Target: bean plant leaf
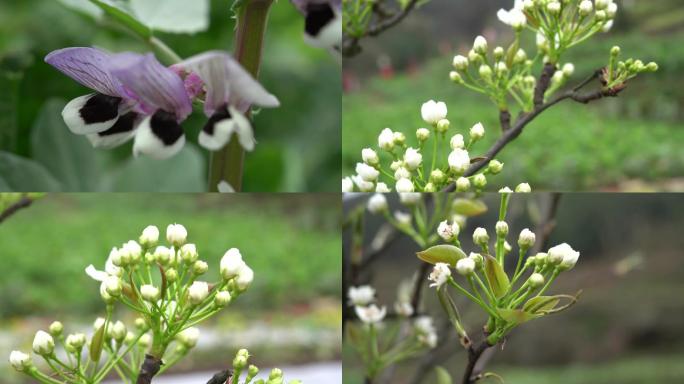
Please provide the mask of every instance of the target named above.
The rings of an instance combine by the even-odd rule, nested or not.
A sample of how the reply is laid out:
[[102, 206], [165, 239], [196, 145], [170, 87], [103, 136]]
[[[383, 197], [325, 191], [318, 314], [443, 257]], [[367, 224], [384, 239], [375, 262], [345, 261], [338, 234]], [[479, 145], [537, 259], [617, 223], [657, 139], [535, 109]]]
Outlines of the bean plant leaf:
[[[90, 2], [97, 6], [107, 15], [129, 28], [143, 38], [150, 38], [152, 35], [150, 28], [141, 22], [129, 12], [125, 10], [120, 6], [113, 5], [109, 2], [106, 2], [102, 0], [90, 0]], [[159, 5], [162, 3], [158, 2], [149, 1], [147, 2]]]
[[426, 250], [417, 253], [418, 258], [430, 264], [445, 263], [455, 267], [458, 260], [467, 257], [465, 253], [459, 248], [453, 245], [443, 244], [431, 247]]
[[68, 8], [92, 17], [97, 18], [102, 17], [103, 13], [102, 9], [88, 0], [57, 0], [61, 3]]
[[510, 282], [508, 277], [502, 266], [497, 261], [497, 260], [490, 255], [485, 255], [485, 274], [490, 287], [497, 298], [503, 297], [510, 290]]
[[97, 363], [99, 360], [103, 349], [104, 339], [105, 324], [99, 327], [93, 336], [90, 346], [89, 353], [91, 360]]
[[51, 175], [49, 171], [38, 162], [18, 156], [8, 152], [0, 151], [0, 186], [4, 192], [14, 191], [19, 192], [29, 192], [33, 191], [52, 192], [61, 190], [61, 184]]
[[480, 215], [487, 212], [488, 208], [484, 202], [480, 200], [474, 199], [457, 198], [453, 200], [452, 206], [455, 213], [469, 217]]
[[453, 382], [451, 376], [448, 371], [444, 368], [440, 366], [436, 366], [435, 369], [436, 376], [437, 380], [436, 379], [436, 384], [452, 384]]
[[209, 13], [210, 7], [209, 0], [167, 0], [161, 1], [139, 0], [130, 0], [130, 6], [137, 19], [151, 29], [171, 33], [195, 33], [207, 30], [209, 26]]

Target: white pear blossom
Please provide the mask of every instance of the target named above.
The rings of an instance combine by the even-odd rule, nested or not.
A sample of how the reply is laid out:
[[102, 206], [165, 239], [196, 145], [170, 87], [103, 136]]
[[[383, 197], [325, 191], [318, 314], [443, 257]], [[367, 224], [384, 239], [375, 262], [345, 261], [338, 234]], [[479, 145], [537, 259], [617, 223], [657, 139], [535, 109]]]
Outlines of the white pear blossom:
[[374, 288], [369, 285], [364, 285], [355, 287], [353, 286], [349, 288], [348, 292], [349, 304], [357, 306], [365, 306], [373, 302], [375, 298], [376, 292]]
[[236, 279], [236, 284], [240, 290], [245, 290], [252, 283], [254, 276], [254, 272], [249, 266], [245, 265], [240, 271]]
[[417, 169], [422, 163], [422, 156], [418, 150], [410, 147], [406, 149], [404, 156], [404, 162], [408, 169], [413, 170]]
[[188, 243], [182, 246], [180, 250], [180, 256], [183, 261], [188, 264], [192, 264], [198, 259], [199, 255], [196, 248], [196, 244]]
[[479, 227], [474, 230], [473, 235], [473, 242], [477, 244], [484, 244], [488, 243], [489, 239], [489, 236], [485, 228]]
[[45, 331], [39, 330], [35, 335], [32, 346], [35, 353], [43, 356], [52, 354], [55, 346], [53, 337]]
[[468, 153], [465, 149], [457, 148], [450, 153], [448, 157], [448, 161], [451, 171], [461, 174], [465, 172], [469, 168], [470, 164], [470, 158]]
[[354, 175], [353, 177], [352, 175], [352, 181], [356, 184], [360, 191], [365, 192], [371, 192], [374, 190], [375, 186], [374, 182], [369, 181], [365, 181], [362, 177], [358, 175]]
[[18, 371], [24, 371], [32, 365], [31, 359], [30, 355], [20, 351], [14, 351], [10, 352], [9, 361], [13, 368]]
[[450, 225], [446, 219], [438, 225], [437, 232], [440, 237], [445, 241], [449, 242], [459, 235], [460, 229], [458, 223], [454, 222]]
[[231, 248], [227, 251], [226, 251], [220, 262], [220, 272], [222, 276], [226, 281], [238, 275], [241, 269], [245, 267], [246, 263], [243, 261], [242, 256], [238, 248]]
[[521, 231], [521, 232], [519, 236], [518, 243], [519, 246], [523, 248], [529, 248], [534, 245], [536, 238], [535, 233], [531, 231], [527, 228], [526, 228]]
[[389, 128], [384, 128], [381, 132], [378, 138], [378, 146], [384, 150], [391, 151], [394, 147], [394, 135], [393, 131]]
[[585, 16], [586, 16], [593, 11], [593, 4], [591, 0], [583, 0], [579, 5], [579, 9], [580, 15]]
[[201, 281], [196, 281], [189, 287], [188, 292], [189, 298], [191, 303], [196, 305], [202, 302], [209, 294], [209, 288], [208, 283]]
[[463, 258], [457, 261], [456, 268], [456, 270], [460, 275], [467, 276], [471, 275], [475, 269], [475, 261], [472, 259], [468, 257], [469, 258]]
[[375, 151], [373, 149], [369, 148], [364, 148], [362, 151], [362, 158], [364, 162], [370, 165], [374, 165], [378, 163], [379, 161], [379, 157]]
[[470, 188], [471, 184], [469, 179], [464, 177], [459, 177], [456, 181], [456, 187], [457, 191], [462, 192], [466, 191]]
[[167, 241], [172, 244], [176, 246], [180, 246], [185, 243], [187, 236], [187, 230], [183, 225], [179, 224], [170, 224], [167, 228], [166, 235]]
[[410, 179], [406, 178], [400, 178], [396, 183], [395, 188], [398, 193], [406, 193], [413, 192], [415, 187], [413, 183]]
[[429, 100], [422, 105], [421, 110], [421, 115], [424, 121], [430, 124], [435, 125], [441, 120], [446, 118], [447, 114], [447, 105], [443, 102], [436, 102], [433, 100]]
[[376, 193], [368, 200], [367, 207], [370, 212], [374, 214], [380, 213], [388, 209], [388, 204], [384, 194], [380, 193]]
[[354, 187], [354, 184], [351, 178], [350, 177], [347, 177], [343, 178], [341, 183], [342, 187], [342, 192], [346, 193], [348, 192], [352, 192]]
[[560, 264], [561, 270], [569, 270], [573, 268], [576, 264], [580, 255], [578, 251], [573, 250], [571, 246], [566, 243], [561, 244], [556, 246], [549, 249], [548, 253], [549, 261], [554, 264]]
[[464, 138], [462, 134], [456, 134], [450, 138], [450, 146], [452, 150], [465, 148], [465, 145]]
[[226, 291], [220, 291], [215, 295], [214, 302], [215, 302], [217, 306], [222, 307], [227, 306], [225, 305], [229, 304], [232, 299], [230, 292]]
[[527, 22], [526, 16], [523, 12], [523, 3], [520, 1], [516, 1], [516, 6], [512, 9], [508, 11], [501, 9], [497, 12], [497, 16], [501, 22], [512, 27], [517, 30], [524, 28]]
[[364, 180], [370, 182], [375, 181], [378, 177], [380, 172], [373, 167], [365, 163], [356, 163], [356, 171], [359, 176]]
[[386, 314], [386, 307], [380, 308], [374, 304], [367, 306], [356, 306], [355, 311], [357, 315], [361, 321], [367, 324], [375, 324], [381, 322], [385, 318]]
[[433, 269], [428, 278], [429, 280], [434, 282], [429, 287], [435, 287], [439, 288], [445, 283], [446, 283], [448, 279], [451, 275], [451, 271], [447, 263], [436, 263]]

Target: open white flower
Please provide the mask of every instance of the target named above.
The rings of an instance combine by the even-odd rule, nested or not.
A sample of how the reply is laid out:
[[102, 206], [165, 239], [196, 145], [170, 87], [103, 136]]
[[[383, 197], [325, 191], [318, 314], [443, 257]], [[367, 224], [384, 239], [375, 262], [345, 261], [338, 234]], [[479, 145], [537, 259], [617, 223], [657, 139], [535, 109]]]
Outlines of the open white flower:
[[448, 279], [451, 275], [451, 271], [447, 263], [436, 263], [433, 269], [428, 278], [429, 280], [434, 282], [429, 287], [435, 287], [439, 288], [445, 283], [446, 283]]
[[460, 230], [459, 226], [455, 221], [450, 225], [446, 219], [439, 224], [437, 231], [438, 234], [443, 240], [448, 242], [453, 240], [459, 234]]
[[375, 297], [376, 292], [374, 288], [369, 285], [364, 285], [355, 287], [353, 286], [349, 288], [348, 292], [349, 304], [357, 306], [365, 306], [373, 302]]
[[555, 264], [560, 260], [559, 268], [562, 270], [569, 270], [573, 268], [576, 264], [580, 255], [580, 252], [574, 250], [571, 246], [566, 243], [561, 244], [556, 246], [549, 249], [548, 253], [549, 261]]
[[386, 315], [386, 307], [380, 308], [374, 304], [367, 306], [356, 306], [355, 311], [357, 315], [361, 321], [367, 324], [373, 324], [378, 323], [382, 321]]
[[521, 1], [517, 1], [514, 8], [508, 11], [501, 9], [497, 12], [497, 16], [501, 22], [510, 26], [517, 30], [524, 28], [527, 23], [527, 19], [526, 16], [522, 10], [523, 8], [523, 4]]

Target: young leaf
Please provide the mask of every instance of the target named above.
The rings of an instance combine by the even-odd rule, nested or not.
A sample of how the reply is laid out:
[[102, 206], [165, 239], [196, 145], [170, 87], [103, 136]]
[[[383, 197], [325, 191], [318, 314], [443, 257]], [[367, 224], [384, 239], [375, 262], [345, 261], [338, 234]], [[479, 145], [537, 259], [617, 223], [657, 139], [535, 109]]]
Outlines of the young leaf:
[[148, 39], [153, 35], [150, 29], [130, 14], [121, 9], [100, 0], [89, 0], [92, 3], [101, 9], [109, 16], [122, 24], [144, 39]]
[[560, 299], [558, 296], [538, 296], [531, 299], [523, 306], [523, 310], [534, 314], [541, 313], [545, 311], [553, 309], [559, 303]]
[[437, 376], [436, 384], [452, 384], [453, 382], [451, 376], [448, 371], [444, 368], [440, 366], [436, 366], [435, 368], [436, 378]]
[[488, 209], [486, 205], [483, 201], [479, 200], [471, 199], [458, 198], [453, 200], [452, 206], [455, 213], [469, 217], [476, 216], [485, 213]]
[[537, 315], [518, 309], [497, 309], [499, 314], [506, 322], [516, 326], [536, 318], [543, 315]]
[[91, 360], [97, 364], [100, 358], [103, 349], [104, 335], [105, 327], [106, 323], [98, 328], [98, 329], [93, 336], [90, 347], [89, 353]]
[[38, 162], [18, 156], [8, 152], [0, 151], [0, 186], [3, 192], [19, 192], [42, 191], [47, 192], [56, 191], [60, 191], [62, 188], [61, 184]]
[[459, 248], [452, 245], [442, 244], [431, 247], [426, 250], [417, 253], [418, 258], [430, 264], [445, 263], [455, 267], [458, 260], [467, 257], [465, 253]]
[[138, 20], [139, 20], [151, 29], [171, 33], [195, 33], [208, 30], [209, 22], [209, 0], [195, 0], [191, 1], [183, 0], [168, 0], [160, 1], [138, 0], [130, 0], [130, 6]]
[[496, 259], [489, 255], [485, 255], [485, 274], [490, 287], [497, 298], [503, 297], [510, 289], [510, 281], [502, 266], [498, 263]]

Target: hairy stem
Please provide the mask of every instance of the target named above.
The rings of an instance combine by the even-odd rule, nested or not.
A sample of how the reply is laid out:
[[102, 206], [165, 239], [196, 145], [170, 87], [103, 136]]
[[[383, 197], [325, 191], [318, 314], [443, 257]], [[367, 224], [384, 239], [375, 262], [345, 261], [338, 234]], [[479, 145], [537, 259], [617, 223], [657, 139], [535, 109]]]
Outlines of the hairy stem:
[[[268, 12], [274, 0], [249, 0], [239, 11], [237, 17], [237, 24], [235, 54], [236, 60], [257, 80], [260, 67], [262, 51], [268, 16]], [[234, 135], [230, 142], [220, 151], [212, 153], [210, 161], [209, 180], [209, 191], [214, 192], [218, 191], [218, 184], [222, 181], [227, 181], [236, 192], [241, 191], [244, 159], [244, 150], [240, 145], [237, 139]], [[247, 116], [249, 117], [249, 110]]]

